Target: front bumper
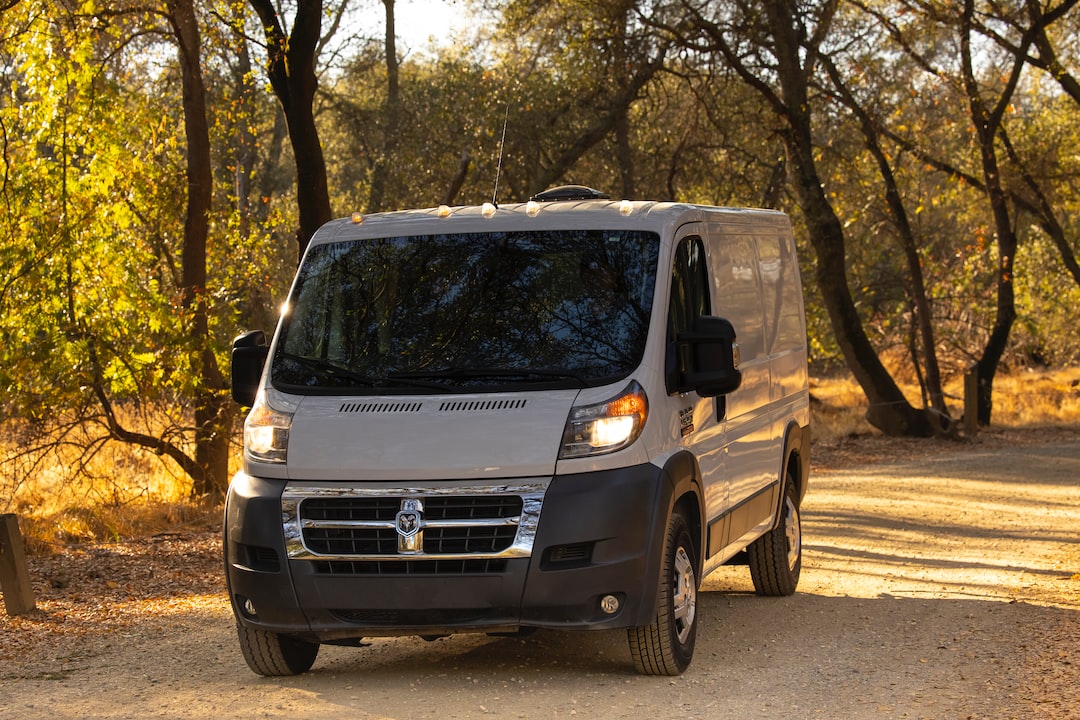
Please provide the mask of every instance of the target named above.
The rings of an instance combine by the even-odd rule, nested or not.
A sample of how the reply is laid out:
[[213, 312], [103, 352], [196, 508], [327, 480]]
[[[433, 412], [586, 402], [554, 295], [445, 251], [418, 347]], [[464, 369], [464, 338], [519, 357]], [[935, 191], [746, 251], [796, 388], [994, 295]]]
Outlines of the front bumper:
[[[290, 483], [238, 473], [231, 484], [226, 504], [225, 557], [230, 597], [239, 622], [324, 643], [365, 636], [507, 631], [523, 627], [604, 629], [648, 624], [655, 615], [659, 559], [673, 487], [663, 470], [649, 464], [628, 468], [500, 485], [460, 483], [417, 483], [405, 489], [369, 483]], [[499, 544], [490, 528], [473, 528], [468, 521], [432, 519], [426, 511], [439, 499], [497, 495], [499, 488], [523, 498], [513, 542]], [[400, 514], [418, 514], [430, 541], [405, 540], [397, 524]], [[617, 611], [601, 609], [601, 599], [612, 595], [619, 600]], [[303, 510], [308, 498], [321, 498]]]

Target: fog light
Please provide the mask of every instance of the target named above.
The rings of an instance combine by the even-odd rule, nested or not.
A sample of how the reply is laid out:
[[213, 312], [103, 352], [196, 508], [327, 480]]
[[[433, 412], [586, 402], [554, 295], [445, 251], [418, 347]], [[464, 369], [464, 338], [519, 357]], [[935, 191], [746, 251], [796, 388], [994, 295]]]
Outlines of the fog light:
[[615, 595], [605, 595], [600, 602], [600, 607], [603, 612], [607, 614], [612, 615], [618, 612], [620, 608], [620, 601]]
[[257, 617], [256, 609], [251, 599], [249, 598], [244, 598], [242, 605], [242, 610], [244, 614], [250, 617]]

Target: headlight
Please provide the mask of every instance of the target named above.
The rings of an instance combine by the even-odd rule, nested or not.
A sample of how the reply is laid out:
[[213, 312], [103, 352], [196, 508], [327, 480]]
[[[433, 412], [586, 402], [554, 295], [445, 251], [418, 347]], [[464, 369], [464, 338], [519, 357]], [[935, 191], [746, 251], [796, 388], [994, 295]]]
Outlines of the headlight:
[[564, 431], [559, 455], [560, 459], [583, 457], [613, 452], [631, 445], [640, 435], [647, 417], [648, 405], [644, 391], [638, 383], [632, 382], [619, 396], [603, 403], [574, 407], [570, 412]]
[[253, 406], [244, 423], [244, 448], [246, 457], [251, 461], [271, 463], [286, 463], [289, 435], [293, 413], [272, 408], [265, 391], [260, 390]]

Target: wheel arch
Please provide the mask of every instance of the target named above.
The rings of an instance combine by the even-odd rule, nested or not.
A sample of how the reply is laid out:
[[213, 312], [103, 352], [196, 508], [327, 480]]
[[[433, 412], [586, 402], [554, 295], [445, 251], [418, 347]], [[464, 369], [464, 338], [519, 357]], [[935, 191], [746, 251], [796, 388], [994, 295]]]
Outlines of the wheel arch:
[[794, 483], [796, 502], [800, 506], [807, 490], [809, 480], [811, 435], [809, 426], [801, 426], [793, 421], [788, 424], [785, 433], [783, 459], [781, 470], [781, 487], [780, 498], [777, 504], [777, 522], [782, 507], [789, 476]]
[[705, 536], [704, 506], [701, 473], [700, 468], [694, 455], [687, 451], [680, 451], [668, 459], [664, 466], [664, 471], [671, 483], [672, 489], [665, 518], [662, 526], [665, 530], [672, 514], [679, 508], [689, 525], [691, 536], [695, 542], [695, 570], [700, 580], [704, 560]]
[[647, 554], [646, 568], [642, 581], [642, 588], [648, 588], [629, 625], [636, 626], [646, 626], [654, 621], [658, 610], [655, 588], [659, 586], [668, 527], [673, 513], [679, 510], [687, 521], [696, 556], [694, 570], [699, 585], [701, 580], [705, 544], [703, 515], [704, 507], [701, 472], [696, 459], [690, 451], [680, 450], [669, 456], [660, 468], [660, 476], [664, 485], [658, 494], [652, 521], [651, 539]]

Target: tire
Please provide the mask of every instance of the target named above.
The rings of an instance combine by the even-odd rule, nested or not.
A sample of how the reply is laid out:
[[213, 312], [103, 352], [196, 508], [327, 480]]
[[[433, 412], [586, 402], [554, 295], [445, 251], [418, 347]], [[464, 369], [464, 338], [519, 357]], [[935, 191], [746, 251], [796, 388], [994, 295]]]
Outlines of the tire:
[[696, 551], [686, 519], [677, 509], [671, 517], [665, 539], [663, 562], [658, 591], [656, 619], [649, 625], [628, 628], [627, 632], [630, 649], [636, 669], [640, 674], [674, 676], [683, 673], [690, 663], [694, 652], [697, 628], [697, 604], [698, 581], [696, 573]]
[[750, 572], [756, 593], [762, 596], [788, 596], [795, 592], [800, 577], [802, 556], [801, 527], [798, 504], [793, 479], [788, 474], [780, 521], [776, 527], [759, 538], [747, 548]]
[[319, 651], [319, 644], [305, 641], [281, 634], [246, 626], [238, 622], [237, 629], [240, 646], [245, 660], [252, 671], [262, 676], [287, 676], [301, 674], [312, 668]]

